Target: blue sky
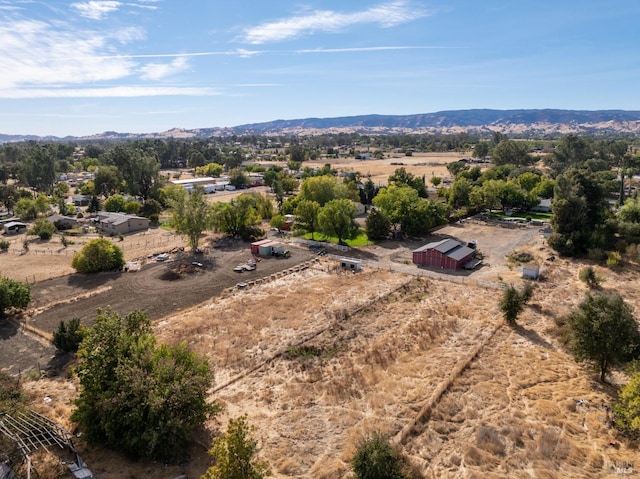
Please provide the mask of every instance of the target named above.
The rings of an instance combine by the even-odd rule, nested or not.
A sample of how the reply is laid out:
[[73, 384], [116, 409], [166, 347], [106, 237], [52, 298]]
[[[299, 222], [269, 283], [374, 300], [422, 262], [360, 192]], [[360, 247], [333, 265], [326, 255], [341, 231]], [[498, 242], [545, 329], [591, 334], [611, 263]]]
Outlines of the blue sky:
[[407, 114], [475, 108], [543, 108], [640, 110], [640, 0], [471, 0], [421, 1], [417, 0], [285, 1], [132, 0], [128, 1], [0, 0], [0, 134], [87, 135], [110, 130], [137, 133], [164, 131], [174, 127], [189, 128], [228, 126], [279, 119], [346, 116], [365, 114]]

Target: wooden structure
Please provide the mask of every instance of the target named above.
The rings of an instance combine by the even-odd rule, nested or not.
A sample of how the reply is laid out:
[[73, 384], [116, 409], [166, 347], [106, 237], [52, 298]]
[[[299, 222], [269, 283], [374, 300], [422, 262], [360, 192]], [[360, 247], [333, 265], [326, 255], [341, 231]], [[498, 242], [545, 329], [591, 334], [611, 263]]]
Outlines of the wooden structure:
[[413, 263], [420, 266], [445, 269], [457, 269], [462, 267], [475, 256], [475, 250], [455, 240], [449, 238], [436, 242], [429, 243], [417, 249], [412, 252]]

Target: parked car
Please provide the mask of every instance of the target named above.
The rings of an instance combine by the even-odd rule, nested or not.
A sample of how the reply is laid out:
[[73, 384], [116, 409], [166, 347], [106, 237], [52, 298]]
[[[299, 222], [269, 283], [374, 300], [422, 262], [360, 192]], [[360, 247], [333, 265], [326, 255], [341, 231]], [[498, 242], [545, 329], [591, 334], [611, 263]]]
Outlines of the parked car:
[[169, 254], [165, 253], [164, 253], [157, 255], [155, 258], [156, 261], [161, 262], [168, 260], [170, 258]]

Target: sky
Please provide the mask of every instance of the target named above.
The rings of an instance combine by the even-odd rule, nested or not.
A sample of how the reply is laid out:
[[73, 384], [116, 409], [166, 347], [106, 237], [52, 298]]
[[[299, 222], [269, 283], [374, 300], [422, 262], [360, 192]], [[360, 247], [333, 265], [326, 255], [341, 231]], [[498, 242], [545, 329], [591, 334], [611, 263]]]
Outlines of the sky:
[[271, 0], [134, 0], [128, 1], [0, 0], [0, 134], [70, 135], [81, 136], [110, 131], [137, 133], [160, 132], [175, 128], [227, 127], [279, 119], [322, 118], [369, 114], [410, 114], [478, 108], [507, 109], [534, 108], [640, 110], [640, 0], [349, 0]]

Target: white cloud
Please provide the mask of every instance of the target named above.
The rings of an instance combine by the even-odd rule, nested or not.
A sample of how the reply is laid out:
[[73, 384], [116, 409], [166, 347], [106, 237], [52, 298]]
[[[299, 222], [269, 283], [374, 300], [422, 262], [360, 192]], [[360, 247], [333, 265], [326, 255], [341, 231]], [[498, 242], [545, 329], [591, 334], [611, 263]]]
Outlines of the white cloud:
[[106, 16], [107, 14], [118, 10], [122, 5], [122, 3], [118, 1], [104, 0], [90, 0], [92, 1], [73, 3], [71, 6], [77, 10], [81, 16], [95, 20], [100, 20]]
[[318, 32], [336, 32], [353, 25], [371, 23], [377, 24], [384, 28], [391, 27], [414, 20], [420, 17], [428, 15], [427, 11], [411, 8], [407, 2], [402, 0], [378, 5], [363, 11], [352, 13], [343, 13], [327, 10], [318, 10], [306, 15], [296, 16], [272, 22], [267, 22], [245, 30], [245, 41], [252, 44], [259, 44], [284, 40]]
[[[132, 60], [115, 56], [107, 58], [96, 57], [96, 52], [109, 51], [112, 37], [95, 32], [66, 30], [40, 21], [23, 19], [0, 23], [0, 49], [3, 53], [0, 57], [0, 88], [6, 89], [27, 85], [43, 85], [78, 84], [119, 79], [130, 75], [136, 64]], [[82, 58], [82, 61], [68, 60], [69, 51]]]
[[140, 69], [141, 73], [141, 78], [147, 80], [160, 80], [178, 72], [183, 71], [189, 67], [187, 60], [184, 56], [176, 57], [171, 63], [150, 63], [141, 67]]
[[60, 89], [52, 88], [14, 89], [0, 89], [0, 98], [16, 99], [53, 98], [118, 98], [138, 97], [161, 96], [205, 96], [220, 95], [219, 91], [213, 88], [184, 87], [138, 86], [114, 86], [116, 87], [94, 88], [64, 88]]

